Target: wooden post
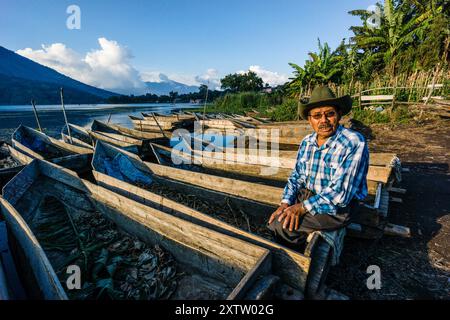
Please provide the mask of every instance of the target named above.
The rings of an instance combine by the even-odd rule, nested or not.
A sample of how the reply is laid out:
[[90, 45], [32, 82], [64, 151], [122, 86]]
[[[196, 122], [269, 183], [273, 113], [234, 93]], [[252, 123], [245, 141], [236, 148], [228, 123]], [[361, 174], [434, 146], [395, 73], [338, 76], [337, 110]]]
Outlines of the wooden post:
[[437, 76], [439, 69], [439, 65], [438, 65], [435, 72], [433, 76], [431, 87], [427, 96], [424, 104], [427, 105], [431, 97], [434, 90], [435, 85]]
[[359, 96], [359, 108], [361, 111], [362, 108], [361, 102], [362, 103], [361, 97], [362, 95], [361, 89], [360, 87]]
[[398, 83], [398, 77], [395, 77], [395, 79], [393, 91], [393, 98], [391, 104], [391, 112], [393, 111], [394, 105], [396, 99], [396, 95]]
[[159, 128], [164, 137], [167, 138], [167, 136], [165, 134], [163, 130], [159, 124], [159, 123], [156, 118], [153, 112], [151, 114], [152, 116]]
[[43, 132], [41, 127], [37, 111], [35, 105], [35, 101], [33, 100], [35, 99], [31, 100], [31, 105], [32, 103], [34, 113], [38, 127], [40, 132]]
[[203, 115], [202, 130], [202, 137], [203, 139], [204, 126], [204, 122], [206, 110], [206, 106], [208, 97], [209, 85], [209, 80], [208, 83], [207, 87], [205, 100], [204, 105]]
[[64, 105], [63, 88], [60, 89], [61, 103], [64, 116], [65, 120], [65, 121], [67, 128], [70, 141], [71, 144], [73, 144], [73, 142], [72, 138], [69, 124], [67, 118]]

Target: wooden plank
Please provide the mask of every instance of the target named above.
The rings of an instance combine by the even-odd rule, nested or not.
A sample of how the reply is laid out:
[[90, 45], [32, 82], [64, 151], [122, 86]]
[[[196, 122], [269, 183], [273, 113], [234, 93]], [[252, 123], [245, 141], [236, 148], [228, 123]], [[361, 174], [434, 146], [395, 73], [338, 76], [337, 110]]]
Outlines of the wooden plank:
[[369, 164], [372, 166], [389, 166], [391, 162], [397, 155], [394, 153], [371, 152], [369, 156]]
[[395, 197], [391, 197], [388, 199], [392, 202], [401, 203], [403, 203], [403, 200], [401, 198]]
[[388, 191], [391, 192], [403, 194], [405, 194], [407, 190], [402, 188], [390, 187], [389, 186]]
[[407, 238], [411, 237], [411, 233], [410, 228], [403, 226], [397, 225], [390, 223], [389, 223], [385, 226], [384, 230], [384, 234], [394, 236], [398, 236]]
[[392, 170], [392, 168], [388, 167], [374, 166], [370, 166], [370, 170], [368, 170], [367, 179], [368, 180], [380, 182], [385, 184], [388, 183]]
[[379, 100], [381, 101], [392, 100], [394, 97], [394, 95], [367, 95], [365, 96], [361, 96], [361, 101], [375, 101]]

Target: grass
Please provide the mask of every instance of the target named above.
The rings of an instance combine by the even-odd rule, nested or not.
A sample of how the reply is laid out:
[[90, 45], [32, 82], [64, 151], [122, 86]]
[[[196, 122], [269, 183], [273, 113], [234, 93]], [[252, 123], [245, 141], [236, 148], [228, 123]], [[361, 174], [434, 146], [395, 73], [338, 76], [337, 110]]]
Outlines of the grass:
[[[215, 100], [213, 103], [208, 103], [206, 107], [206, 113], [216, 113], [239, 114], [243, 115], [247, 112], [255, 110], [259, 112], [259, 116], [270, 118], [275, 121], [285, 121], [297, 119], [297, 104], [296, 100], [285, 97], [273, 96], [266, 94], [250, 92], [242, 92], [244, 93], [228, 94]], [[203, 106], [189, 111], [203, 113]]]
[[409, 111], [407, 106], [397, 106], [392, 109], [389, 107], [382, 111], [378, 111], [366, 109], [353, 108], [352, 113], [352, 118], [361, 122], [366, 125], [374, 124], [379, 123], [395, 123], [404, 124], [409, 122], [414, 118], [414, 114]]

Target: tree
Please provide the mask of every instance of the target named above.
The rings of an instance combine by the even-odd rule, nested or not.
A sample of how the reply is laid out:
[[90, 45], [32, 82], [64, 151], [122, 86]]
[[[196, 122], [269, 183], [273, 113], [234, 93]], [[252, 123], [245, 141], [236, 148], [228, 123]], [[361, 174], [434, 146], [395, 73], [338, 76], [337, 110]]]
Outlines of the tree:
[[343, 72], [343, 67], [344, 57], [336, 51], [332, 51], [327, 43], [321, 44], [320, 40], [318, 40], [318, 52], [309, 52], [310, 58], [305, 61], [304, 68], [294, 63], [288, 63], [294, 70], [294, 78], [289, 78], [292, 80], [288, 85], [288, 90], [293, 96], [302, 95], [302, 88], [309, 87], [320, 84], [339, 83]]
[[228, 75], [221, 79], [221, 88], [229, 91], [233, 93], [242, 92], [256, 92], [262, 90], [264, 84], [262, 78], [258, 77], [257, 74], [251, 71], [247, 71], [249, 72], [241, 74], [237, 73]]
[[[385, 0], [383, 5], [377, 4], [379, 10], [382, 14], [380, 18], [380, 24], [375, 27], [371, 27], [366, 23], [371, 13], [364, 10], [355, 10], [348, 12], [355, 16], [359, 16], [363, 22], [363, 26], [354, 26], [350, 28], [355, 34], [352, 39], [358, 48], [362, 50], [363, 56], [363, 64], [372, 65], [375, 71], [379, 71], [386, 69], [391, 76], [395, 75], [401, 61], [401, 53], [405, 52], [408, 47], [416, 47], [425, 37], [427, 30], [429, 30], [430, 24], [437, 14], [442, 10], [442, 6], [437, 8], [434, 6], [423, 6], [420, 11], [416, 5], [422, 1], [404, 1]], [[436, 4], [438, 1], [430, 1]]]
[[169, 96], [171, 101], [174, 102], [176, 101], [174, 100], [176, 100], [178, 96], [178, 92], [171, 91], [170, 93], [169, 91]]

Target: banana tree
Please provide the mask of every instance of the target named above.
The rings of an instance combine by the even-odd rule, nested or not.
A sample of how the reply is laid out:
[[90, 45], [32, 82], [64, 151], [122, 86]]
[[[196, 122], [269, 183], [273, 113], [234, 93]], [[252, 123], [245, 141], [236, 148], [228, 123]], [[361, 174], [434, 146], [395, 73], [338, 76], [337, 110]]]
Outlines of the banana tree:
[[356, 16], [360, 16], [363, 21], [363, 26], [351, 27], [355, 35], [352, 39], [360, 49], [364, 50], [368, 58], [377, 61], [377, 70], [387, 66], [391, 76], [394, 76], [396, 65], [398, 62], [399, 53], [406, 48], [425, 36], [426, 31], [436, 12], [439, 12], [439, 8], [424, 10], [419, 12], [416, 7], [407, 2], [400, 2], [396, 5], [395, 0], [385, 0], [384, 5], [378, 4], [379, 12], [384, 13], [379, 18], [380, 24], [375, 27], [371, 27], [367, 22], [371, 13], [361, 10], [350, 11], [349, 13]]

